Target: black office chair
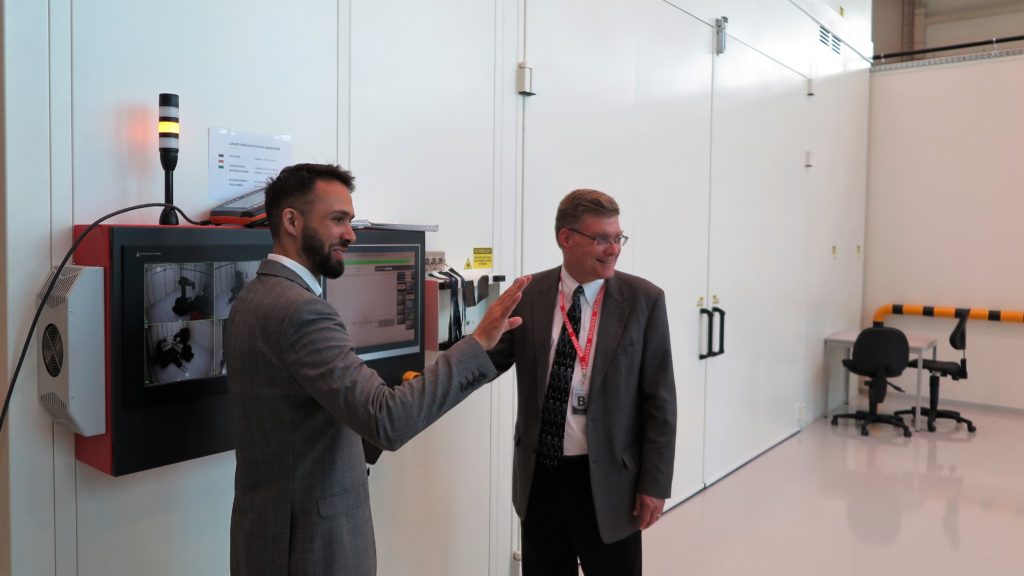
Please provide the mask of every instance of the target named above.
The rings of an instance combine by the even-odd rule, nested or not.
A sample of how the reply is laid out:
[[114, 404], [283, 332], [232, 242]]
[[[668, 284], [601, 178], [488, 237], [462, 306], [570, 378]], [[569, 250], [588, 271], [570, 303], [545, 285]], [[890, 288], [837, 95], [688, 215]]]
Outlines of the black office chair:
[[913, 435], [910, 429], [899, 416], [878, 414], [877, 405], [883, 402], [889, 385], [901, 391], [902, 389], [889, 382], [886, 378], [899, 376], [907, 366], [910, 357], [908, 340], [903, 332], [891, 327], [879, 326], [865, 329], [858, 336], [854, 344], [852, 357], [843, 361], [843, 365], [855, 374], [869, 378], [866, 383], [869, 387], [869, 411], [858, 411], [854, 413], [834, 415], [831, 421], [832, 426], [837, 425], [839, 419], [853, 419], [861, 422], [861, 435], [868, 436], [868, 425], [877, 422], [889, 424], [902, 429], [905, 437]]
[[[938, 409], [940, 377], [948, 377], [955, 380], [967, 379], [967, 364], [965, 352], [966, 344], [966, 323], [968, 319], [968, 313], [963, 313], [959, 315], [959, 320], [950, 335], [949, 340], [951, 347], [962, 352], [962, 359], [958, 362], [953, 362], [927, 359], [923, 359], [923, 368], [930, 372], [929, 381], [929, 408], [921, 407], [921, 416], [928, 418], [927, 427], [930, 432], [936, 431], [935, 420], [939, 418], [954, 420], [958, 423], [965, 423], [970, 434], [976, 432], [976, 427], [972, 421], [962, 417], [959, 411]], [[916, 416], [915, 407], [907, 410], [896, 411], [894, 415], [908, 414]], [[918, 363], [915, 359], [908, 363], [908, 367], [916, 368]]]

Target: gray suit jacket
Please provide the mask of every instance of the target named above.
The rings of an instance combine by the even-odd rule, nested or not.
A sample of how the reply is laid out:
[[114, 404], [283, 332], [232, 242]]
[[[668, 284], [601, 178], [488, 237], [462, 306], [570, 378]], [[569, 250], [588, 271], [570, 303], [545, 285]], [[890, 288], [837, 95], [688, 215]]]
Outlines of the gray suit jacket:
[[264, 261], [254, 279], [235, 300], [225, 327], [224, 341], [236, 447], [235, 496], [231, 522], [231, 573], [236, 576], [359, 576], [376, 574], [376, 556], [361, 436], [386, 449], [396, 449], [497, 374], [483, 349], [472, 337], [463, 340], [423, 372], [423, 377], [391, 389], [357, 357], [346, 329], [332, 305], [314, 295], [300, 277], [281, 263]]
[[[640, 528], [638, 520], [632, 516], [637, 492], [664, 499], [670, 496], [675, 451], [676, 398], [664, 291], [644, 279], [618, 271], [606, 282], [594, 353], [588, 404], [587, 436], [591, 477], [597, 523], [604, 542], [618, 541]], [[534, 471], [542, 408], [549, 374], [552, 321], [556, 308], [560, 267], [535, 274], [513, 315], [524, 317], [522, 328], [505, 334], [498, 346], [488, 352], [495, 366], [501, 373], [515, 364], [518, 390], [518, 413], [514, 434], [513, 501], [519, 517], [525, 518]]]

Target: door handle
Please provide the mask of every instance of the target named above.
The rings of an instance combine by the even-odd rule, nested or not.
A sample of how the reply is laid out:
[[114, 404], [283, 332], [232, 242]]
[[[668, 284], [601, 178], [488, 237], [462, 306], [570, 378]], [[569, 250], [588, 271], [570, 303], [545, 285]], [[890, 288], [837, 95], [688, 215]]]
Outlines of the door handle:
[[714, 318], [713, 313], [709, 308], [700, 308], [700, 315], [702, 316], [706, 315], [708, 319], [707, 338], [707, 343], [706, 353], [699, 353], [699, 359], [702, 360], [714, 356], [713, 345], [713, 322]]
[[[719, 337], [719, 343], [718, 350], [712, 354], [714, 357], [725, 353], [724, 346], [725, 318], [726, 312], [721, 308], [716, 306], [712, 308], [712, 314], [716, 313], [720, 314]], [[709, 332], [709, 342], [710, 340], [710, 330]]]

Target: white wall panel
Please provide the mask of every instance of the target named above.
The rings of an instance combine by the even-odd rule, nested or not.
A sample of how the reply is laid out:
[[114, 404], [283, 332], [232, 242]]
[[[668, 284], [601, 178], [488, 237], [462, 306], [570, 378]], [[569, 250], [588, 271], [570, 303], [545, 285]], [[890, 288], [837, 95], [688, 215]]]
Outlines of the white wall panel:
[[234, 452], [228, 452], [116, 478], [105, 475], [83, 464], [78, 465], [78, 575], [103, 576], [114, 574], [138, 574], [169, 575], [190, 574], [214, 576], [228, 573], [228, 531], [233, 494]]
[[768, 3], [763, 0], [729, 0], [727, 5], [715, 8], [729, 16], [728, 33], [769, 57], [776, 60], [800, 74], [809, 75], [811, 61], [807, 48], [806, 39], [817, 34], [817, 27], [798, 9], [790, 3], [777, 0]]
[[475, 246], [492, 246], [492, 207], [494, 202], [495, 66], [495, 1], [452, 0], [375, 2], [364, 0], [352, 3], [351, 160], [357, 187], [355, 202], [358, 217], [377, 221], [440, 224], [439, 232], [426, 235], [428, 250], [445, 250], [449, 263], [461, 269]]
[[[794, 34], [800, 28], [824, 26], [855, 48], [864, 57], [870, 58], [872, 51], [871, 25], [872, 21], [872, 0], [665, 0], [712, 25], [718, 17], [725, 16], [729, 18], [729, 33], [736, 38], [804, 73], [808, 54], [801, 51], [799, 40]], [[839, 12], [840, 6], [843, 10], [843, 16]]]
[[703, 488], [703, 447], [706, 362], [697, 358], [703, 344], [698, 300], [707, 294], [709, 172], [711, 131], [712, 30], [707, 24], [660, 0], [647, 0], [641, 3], [638, 36], [636, 94], [637, 100], [635, 216], [636, 228], [632, 233], [635, 272], [665, 289], [671, 330], [678, 410], [675, 466], [671, 506]]
[[[805, 283], [808, 302], [802, 313], [806, 332], [804, 378], [811, 382], [826, 382], [823, 340], [827, 335], [836, 331], [834, 316], [838, 313], [838, 290], [847, 256], [847, 248], [838, 240], [837, 215], [844, 203], [845, 183], [841, 177], [846, 159], [843, 154], [845, 138], [841, 137], [840, 126], [843, 118], [842, 95], [844, 84], [843, 58], [829, 47], [812, 40], [807, 44], [814, 60], [813, 97], [808, 99], [811, 121], [809, 149], [812, 155], [812, 167], [808, 170], [809, 186], [807, 197], [807, 243], [803, 254], [807, 261]], [[809, 387], [802, 398], [805, 407], [801, 425], [822, 414], [824, 403], [824, 387]], [[859, 320], [854, 319], [853, 329]]]
[[[839, 54], [813, 39], [809, 47], [814, 57], [813, 97], [809, 99], [811, 114], [810, 147], [813, 167], [808, 171], [810, 187], [807, 196], [807, 245], [804, 253], [807, 263], [805, 282], [808, 301], [802, 312], [807, 335], [804, 379], [816, 384], [826, 380], [823, 340], [831, 333], [860, 327], [860, 315], [863, 261], [863, 224], [866, 183], [867, 109], [867, 63], [850, 51]], [[802, 426], [823, 413], [824, 386], [812, 386], [805, 390]]]
[[[6, 395], [8, 378], [13, 372], [36, 304], [36, 291], [48, 272], [50, 260], [50, 209], [49, 72], [48, 5], [28, 2], [3, 4], [3, 49], [4, 209], [4, 295], [4, 391]], [[29, 348], [2, 432], [4, 469], [0, 475], [0, 485], [3, 489], [2, 520], [0, 527], [0, 574], [52, 574], [55, 570], [55, 508], [54, 487], [58, 476], [53, 465], [55, 442], [52, 423], [38, 403], [35, 384], [38, 360], [35, 347]]]
[[806, 38], [811, 34], [816, 34], [816, 25], [798, 8], [786, 0], [665, 0], [714, 27], [717, 18], [728, 17], [727, 33], [731, 41], [742, 42], [804, 75], [810, 74], [810, 60], [806, 45]]
[[[526, 273], [542, 270], [561, 264], [561, 254], [555, 241], [554, 220], [558, 201], [575, 188], [595, 188], [615, 196], [621, 207], [620, 223], [625, 231], [635, 229], [635, 198], [632, 162], [635, 146], [636, 4], [630, 0], [535, 2], [528, 6], [526, 30], [526, 59], [534, 69], [533, 80], [536, 94], [526, 100], [523, 171], [523, 266]], [[619, 269], [631, 271], [632, 246], [628, 244], [619, 257]]]
[[[1018, 142], [1024, 123], [1019, 95], [1024, 88], [1024, 58], [1017, 57], [885, 72], [872, 74], [864, 304], [864, 325], [881, 304], [900, 303], [1013, 310], [1024, 308], [1020, 295], [1024, 280], [1024, 269], [1016, 264], [1024, 238], [1018, 216], [1024, 209], [1024, 196], [1015, 193], [1024, 177]], [[965, 382], [941, 385], [944, 398], [1024, 409], [1024, 392], [1015, 361], [1024, 342], [1024, 326], [971, 320], [967, 325], [970, 378]], [[937, 336], [940, 359], [960, 358], [946, 343], [952, 325], [944, 320], [889, 317], [887, 324]]]
[[843, 192], [838, 209], [833, 212], [841, 272], [835, 292], [837, 296], [829, 330], [840, 330], [858, 325], [863, 299], [865, 254], [865, 226], [868, 179], [868, 158], [870, 81], [869, 64], [855, 55], [847, 54], [844, 63], [844, 73], [840, 95], [839, 120], [836, 135], [841, 145], [842, 169], [835, 176], [841, 183]]
[[[149, 3], [126, 0], [106, 0], [101, 3], [76, 4], [73, 10], [74, 159], [75, 223], [89, 222], [109, 211], [132, 204], [163, 201], [163, 173], [158, 159], [156, 125], [159, 92], [178, 93], [181, 105], [181, 150], [175, 177], [175, 201], [191, 215], [203, 217], [218, 202], [207, 199], [208, 128], [219, 127], [268, 134], [292, 134], [296, 161], [333, 162], [337, 160], [338, 90], [338, 3], [326, 0], [302, 0], [296, 3], [182, 0], [168, 10]], [[158, 210], [120, 216], [117, 222], [156, 223]]]
[[[859, 53], [862, 59], [869, 59], [876, 51], [873, 46], [874, 0], [784, 0], [797, 7], [806, 14], [818, 25], [824, 26]], [[894, 0], [893, 4], [899, 4], [901, 0]]]
[[[496, 163], [496, 11], [498, 3], [469, 0], [436, 0], [432, 2], [355, 0], [352, 4], [351, 163], [358, 184], [354, 199], [357, 217], [376, 221], [439, 224], [439, 232], [426, 234], [427, 250], [444, 250], [450, 265], [461, 269], [475, 246], [493, 246]], [[370, 481], [380, 574], [467, 575], [489, 574], [492, 554], [510, 560], [510, 543], [492, 543], [491, 532], [499, 520], [511, 516], [511, 499], [501, 501], [502, 513], [491, 514], [491, 493], [510, 479], [491, 477], [493, 461], [508, 450], [492, 452], [492, 396], [502, 384], [496, 383], [482, 389], [396, 453], [385, 453], [371, 470]]]

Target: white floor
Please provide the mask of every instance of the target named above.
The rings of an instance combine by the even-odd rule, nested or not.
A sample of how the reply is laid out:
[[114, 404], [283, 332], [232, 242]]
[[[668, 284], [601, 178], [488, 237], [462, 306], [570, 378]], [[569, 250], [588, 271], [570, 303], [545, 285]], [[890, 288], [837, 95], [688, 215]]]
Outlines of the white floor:
[[833, 428], [826, 419], [818, 420], [790, 439], [667, 513], [659, 523], [644, 533], [644, 573], [651, 576], [834, 575], [892, 574], [1005, 576], [1024, 574], [1024, 414], [975, 408], [962, 410], [978, 427], [977, 434], [968, 434], [965, 427], [939, 420], [937, 433], [921, 431], [906, 439], [894, 428], [875, 424], [869, 437], [861, 437], [858, 426], [846, 420]]

